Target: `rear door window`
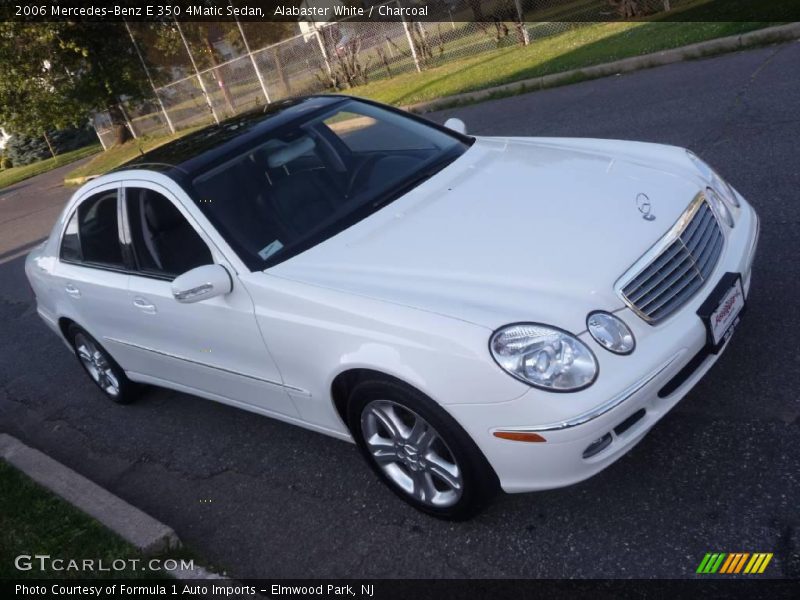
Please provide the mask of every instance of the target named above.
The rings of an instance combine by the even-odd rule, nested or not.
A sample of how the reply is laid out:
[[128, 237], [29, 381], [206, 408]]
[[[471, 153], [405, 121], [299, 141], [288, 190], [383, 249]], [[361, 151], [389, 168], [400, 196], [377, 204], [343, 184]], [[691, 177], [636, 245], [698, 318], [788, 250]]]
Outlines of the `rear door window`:
[[69, 221], [63, 237], [60, 252], [61, 259], [71, 262], [80, 262], [88, 265], [117, 268], [125, 268], [120, 240], [117, 210], [117, 190], [111, 190], [94, 195], [81, 202]]
[[60, 258], [65, 261], [70, 262], [80, 262], [82, 258], [78, 225], [78, 212], [76, 209], [72, 215], [65, 230], [62, 240], [60, 252]]

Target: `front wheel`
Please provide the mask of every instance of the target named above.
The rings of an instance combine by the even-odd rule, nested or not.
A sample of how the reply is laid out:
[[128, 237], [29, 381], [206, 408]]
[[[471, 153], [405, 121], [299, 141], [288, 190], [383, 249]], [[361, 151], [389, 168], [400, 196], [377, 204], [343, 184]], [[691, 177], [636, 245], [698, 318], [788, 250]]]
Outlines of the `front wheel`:
[[401, 498], [418, 509], [439, 518], [457, 520], [469, 518], [485, 506], [497, 490], [497, 479], [491, 468], [472, 440], [448, 414], [431, 400], [417, 391], [393, 382], [369, 381], [357, 385], [351, 393], [348, 405], [350, 427], [359, 448], [367, 461], [380, 478]]

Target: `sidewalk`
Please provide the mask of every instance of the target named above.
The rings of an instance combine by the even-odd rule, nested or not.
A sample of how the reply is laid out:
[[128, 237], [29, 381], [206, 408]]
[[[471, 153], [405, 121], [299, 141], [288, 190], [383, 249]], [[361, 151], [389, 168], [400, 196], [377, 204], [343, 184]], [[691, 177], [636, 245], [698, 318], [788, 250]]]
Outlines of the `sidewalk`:
[[0, 457], [35, 481], [104, 525], [147, 556], [158, 554], [182, 547], [177, 535], [172, 529], [77, 473], [39, 451], [29, 447], [10, 435], [0, 433]]

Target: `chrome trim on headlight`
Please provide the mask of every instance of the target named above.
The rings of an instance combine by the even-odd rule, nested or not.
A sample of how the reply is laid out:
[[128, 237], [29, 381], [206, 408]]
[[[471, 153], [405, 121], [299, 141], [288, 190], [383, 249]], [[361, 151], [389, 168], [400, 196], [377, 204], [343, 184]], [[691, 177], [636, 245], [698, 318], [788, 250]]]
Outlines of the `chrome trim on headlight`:
[[[587, 330], [589, 334], [595, 341], [599, 345], [608, 351], [621, 356], [625, 356], [629, 355], [635, 350], [636, 342], [633, 332], [627, 324], [620, 318], [612, 313], [599, 310], [590, 312], [587, 316], [586, 323]], [[618, 347], [614, 347], [613, 342], [602, 339], [601, 335], [602, 326], [592, 324], [594, 318], [606, 321], [618, 327], [618, 332], [621, 331], [623, 339], [626, 336], [630, 337], [630, 347], [621, 349]], [[622, 339], [618, 342], [624, 345], [626, 342]]]
[[706, 197], [709, 202], [709, 204], [715, 212], [718, 218], [724, 222], [728, 227], [733, 228], [735, 227], [735, 221], [730, 209], [728, 206], [726, 201], [717, 189], [709, 185], [706, 189]]
[[[494, 331], [489, 340], [489, 352], [496, 364], [509, 375], [532, 387], [554, 393], [573, 393], [587, 388], [595, 382], [599, 373], [599, 362], [590, 347], [576, 335], [558, 327], [535, 322], [519, 322], [508, 324]], [[559, 377], [572, 369], [579, 372], [591, 365], [591, 377], [580, 383], [567, 387], [562, 380], [559, 385], [554, 377]], [[539, 376], [539, 380], [520, 372], [520, 368], [524, 369], [529, 365], [524, 361], [515, 360], [531, 356], [530, 351], [536, 352], [537, 358], [535, 375]], [[527, 339], [532, 343], [524, 349], [509, 350], [508, 346], [518, 343], [520, 339]], [[557, 369], [554, 365], [564, 366], [560, 359], [567, 353], [572, 359], [565, 368]], [[517, 334], [516, 339], [509, 333], [516, 330]], [[500, 340], [509, 335], [512, 339]], [[543, 357], [543, 364], [541, 368], [539, 362]], [[564, 345], [568, 346], [568, 352], [563, 349]], [[586, 375], [589, 371], [585, 371], [581, 374]]]

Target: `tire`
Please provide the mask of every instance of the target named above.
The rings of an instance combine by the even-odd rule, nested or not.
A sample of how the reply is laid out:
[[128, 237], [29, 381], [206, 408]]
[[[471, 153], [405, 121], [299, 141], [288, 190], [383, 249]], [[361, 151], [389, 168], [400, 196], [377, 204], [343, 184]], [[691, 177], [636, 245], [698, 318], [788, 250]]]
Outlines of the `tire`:
[[88, 376], [109, 399], [118, 404], [126, 404], [132, 402], [136, 397], [139, 391], [138, 386], [129, 380], [123, 370], [104, 348], [86, 331], [75, 325], [71, 325], [68, 330], [69, 339], [79, 363]]
[[473, 441], [454, 419], [432, 400], [413, 388], [394, 381], [371, 380], [356, 384], [348, 399], [348, 424], [359, 449], [367, 462], [380, 479], [401, 498], [422, 512], [447, 520], [465, 520], [476, 514], [486, 506], [499, 488], [497, 476]]

